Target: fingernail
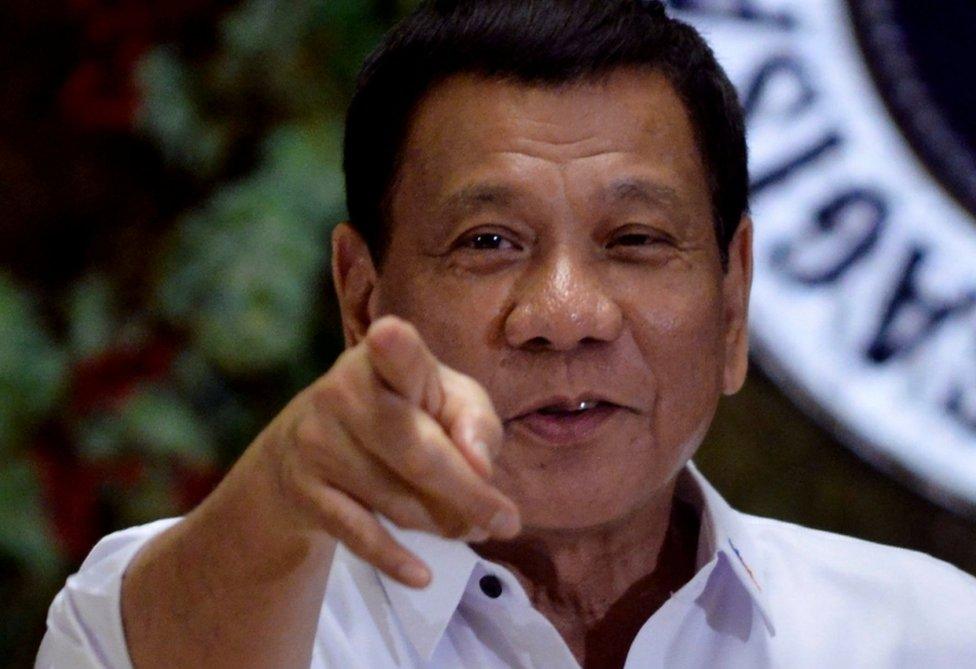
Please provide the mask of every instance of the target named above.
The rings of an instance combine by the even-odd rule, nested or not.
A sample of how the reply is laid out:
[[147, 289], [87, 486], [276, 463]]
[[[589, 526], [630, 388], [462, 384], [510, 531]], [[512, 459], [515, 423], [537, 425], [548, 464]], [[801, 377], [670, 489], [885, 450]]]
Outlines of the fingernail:
[[492, 535], [507, 538], [513, 537], [519, 532], [520, 528], [519, 520], [513, 513], [503, 510], [496, 513], [490, 521], [488, 528]]
[[473, 443], [473, 448], [478, 454], [486, 465], [490, 468], [492, 462], [491, 453], [487, 443], [481, 440], [478, 440]]
[[488, 531], [482, 528], [475, 527], [462, 537], [460, 540], [466, 543], [478, 543], [483, 542], [489, 539], [491, 535]]
[[400, 565], [397, 570], [398, 577], [402, 580], [410, 584], [416, 584], [422, 586], [427, 583], [429, 577], [429, 573], [427, 569], [421, 566], [411, 562], [407, 562]]

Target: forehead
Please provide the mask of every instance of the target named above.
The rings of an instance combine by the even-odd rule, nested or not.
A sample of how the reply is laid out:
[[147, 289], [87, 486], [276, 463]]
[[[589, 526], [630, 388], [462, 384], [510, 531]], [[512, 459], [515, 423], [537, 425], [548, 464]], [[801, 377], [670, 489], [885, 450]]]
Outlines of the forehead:
[[508, 190], [561, 189], [581, 192], [598, 181], [624, 177], [658, 186], [691, 206], [709, 200], [705, 176], [686, 109], [665, 76], [652, 70], [621, 69], [597, 79], [556, 86], [540, 86], [468, 75], [454, 76], [435, 86], [419, 104], [409, 127], [393, 203], [394, 220], [401, 214], [409, 215], [411, 206], [431, 207], [467, 188], [496, 184]]

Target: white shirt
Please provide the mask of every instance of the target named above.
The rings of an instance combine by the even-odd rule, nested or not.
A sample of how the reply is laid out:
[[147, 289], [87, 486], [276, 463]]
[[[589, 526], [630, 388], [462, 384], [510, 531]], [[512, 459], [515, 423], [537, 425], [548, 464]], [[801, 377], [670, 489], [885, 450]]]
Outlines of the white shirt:
[[[679, 494], [700, 512], [701, 525], [697, 574], [644, 623], [630, 649], [626, 669], [641, 667], [787, 667], [791, 669], [834, 667], [976, 668], [976, 580], [957, 569], [926, 555], [747, 515], [733, 510], [691, 464], [680, 479]], [[466, 544], [390, 527], [397, 537], [432, 568], [434, 582], [423, 590], [410, 589], [387, 578], [340, 546], [335, 556], [321, 612], [311, 665], [312, 669], [443, 668], [575, 668], [579, 666], [555, 628], [531, 604], [516, 578], [506, 569], [480, 558]], [[131, 668], [122, 628], [120, 608], [120, 580], [130, 560], [142, 545], [178, 520], [169, 519], [115, 533], [102, 540], [54, 600], [36, 666], [44, 668]]]

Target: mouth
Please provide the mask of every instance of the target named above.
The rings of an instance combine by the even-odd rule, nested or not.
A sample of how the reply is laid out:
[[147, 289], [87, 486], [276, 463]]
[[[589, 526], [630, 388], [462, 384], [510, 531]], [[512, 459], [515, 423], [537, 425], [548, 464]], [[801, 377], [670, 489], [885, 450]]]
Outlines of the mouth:
[[522, 427], [539, 439], [552, 445], [563, 445], [581, 441], [590, 437], [606, 422], [617, 414], [627, 411], [626, 407], [598, 398], [585, 398], [577, 400], [558, 400], [547, 402], [512, 419], [509, 423]]

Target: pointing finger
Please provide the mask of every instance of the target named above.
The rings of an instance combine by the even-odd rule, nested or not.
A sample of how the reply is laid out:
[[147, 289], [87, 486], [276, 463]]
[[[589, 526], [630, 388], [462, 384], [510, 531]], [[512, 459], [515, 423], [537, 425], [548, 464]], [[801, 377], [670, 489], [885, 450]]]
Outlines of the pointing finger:
[[443, 391], [440, 378], [440, 364], [424, 343], [414, 326], [403, 320], [392, 316], [386, 316], [374, 322], [367, 331], [365, 342], [370, 360], [376, 373], [392, 390], [405, 398], [409, 402], [435, 416], [440, 414], [443, 402]]
[[474, 468], [485, 478], [490, 478], [492, 471], [492, 461], [500, 450], [503, 437], [503, 427], [485, 390], [473, 379], [453, 370], [445, 369], [442, 374], [442, 386], [445, 392], [443, 408], [440, 419], [450, 437]]
[[475, 380], [441, 365], [411, 324], [395, 317], [387, 316], [374, 322], [367, 333], [366, 349], [377, 375], [395, 392], [436, 419], [476, 472], [484, 478], [491, 477], [493, 458], [500, 448], [503, 432], [501, 423], [486, 392]]

